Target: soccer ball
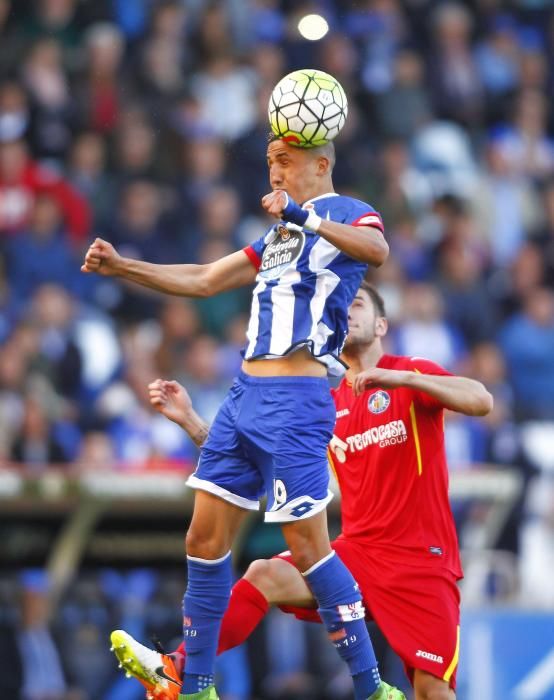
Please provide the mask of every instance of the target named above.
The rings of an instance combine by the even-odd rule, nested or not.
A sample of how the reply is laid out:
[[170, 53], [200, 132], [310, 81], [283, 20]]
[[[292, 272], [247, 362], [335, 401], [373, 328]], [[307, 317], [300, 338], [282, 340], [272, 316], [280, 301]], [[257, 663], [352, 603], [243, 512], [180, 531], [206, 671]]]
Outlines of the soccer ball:
[[311, 69], [305, 69], [292, 72], [283, 78], [275, 87], [269, 100], [268, 113], [271, 128], [276, 137], [295, 146], [307, 148], [324, 145], [336, 137], [344, 125], [348, 109], [346, 96], [342, 87], [334, 77], [322, 71]]

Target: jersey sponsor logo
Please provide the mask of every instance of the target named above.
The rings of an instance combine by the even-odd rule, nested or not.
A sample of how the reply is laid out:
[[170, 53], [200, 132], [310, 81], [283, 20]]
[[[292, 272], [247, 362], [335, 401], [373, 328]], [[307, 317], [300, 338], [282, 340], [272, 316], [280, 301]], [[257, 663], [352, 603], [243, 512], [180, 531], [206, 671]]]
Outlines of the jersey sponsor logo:
[[416, 657], [420, 657], [425, 659], [436, 663], [443, 664], [444, 660], [442, 656], [421, 650], [417, 650]]
[[387, 410], [390, 404], [390, 395], [386, 391], [380, 390], [371, 395], [368, 400], [368, 410], [374, 414], [378, 414], [382, 413]]
[[336, 419], [338, 419], [346, 416], [350, 414], [350, 412], [348, 408], [345, 408], [338, 411], [337, 411], [336, 415]]
[[266, 246], [263, 252], [259, 273], [263, 277], [269, 279], [274, 279], [278, 277], [293, 263], [300, 257], [305, 243], [305, 235], [303, 231], [292, 229], [280, 224], [277, 228], [273, 238]]
[[350, 622], [356, 620], [363, 619], [365, 615], [365, 610], [362, 601], [358, 601], [354, 602], [337, 606], [337, 611], [342, 622]]
[[355, 453], [363, 450], [372, 445], [378, 445], [380, 448], [401, 444], [407, 441], [408, 437], [406, 426], [402, 420], [398, 419], [369, 429], [361, 433], [357, 433], [346, 437], [344, 440], [334, 435], [329, 445], [332, 452], [340, 463], [344, 463], [348, 453]]

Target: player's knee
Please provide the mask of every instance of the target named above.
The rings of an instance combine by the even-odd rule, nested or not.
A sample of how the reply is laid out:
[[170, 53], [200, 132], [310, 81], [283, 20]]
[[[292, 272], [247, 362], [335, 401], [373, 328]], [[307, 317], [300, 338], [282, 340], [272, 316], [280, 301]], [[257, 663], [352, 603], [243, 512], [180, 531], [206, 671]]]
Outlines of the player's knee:
[[316, 554], [310, 546], [310, 542], [303, 540], [297, 542], [296, 546], [290, 550], [294, 563], [298, 568], [302, 573], [307, 571], [322, 558]]
[[245, 579], [254, 586], [267, 597], [270, 590], [273, 586], [272, 568], [270, 560], [259, 559], [261, 560], [256, 560], [250, 564], [244, 576]]
[[185, 543], [186, 555], [209, 560], [217, 559], [223, 556], [227, 553], [228, 549], [213, 533], [206, 533], [191, 526], [186, 534]]

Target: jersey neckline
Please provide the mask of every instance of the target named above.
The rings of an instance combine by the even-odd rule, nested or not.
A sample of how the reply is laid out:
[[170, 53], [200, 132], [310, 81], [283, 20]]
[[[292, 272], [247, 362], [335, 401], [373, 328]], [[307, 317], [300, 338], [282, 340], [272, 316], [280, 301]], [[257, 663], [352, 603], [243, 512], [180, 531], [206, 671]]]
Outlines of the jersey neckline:
[[339, 196], [340, 195], [336, 192], [328, 192], [305, 201], [302, 205], [303, 206], [304, 206], [309, 203], [312, 203], [321, 199], [326, 198], [337, 196]]

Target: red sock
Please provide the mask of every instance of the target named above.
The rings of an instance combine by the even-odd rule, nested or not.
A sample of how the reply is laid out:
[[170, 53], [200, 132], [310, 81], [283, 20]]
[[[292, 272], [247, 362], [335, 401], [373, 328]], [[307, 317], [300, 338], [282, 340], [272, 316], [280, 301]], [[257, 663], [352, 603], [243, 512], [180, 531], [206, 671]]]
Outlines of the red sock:
[[[229, 604], [222, 621], [217, 652], [219, 654], [244, 642], [250, 635], [269, 610], [269, 605], [262, 593], [246, 579], [242, 578], [233, 586]], [[186, 654], [183, 642], [174, 653], [182, 655]]]

